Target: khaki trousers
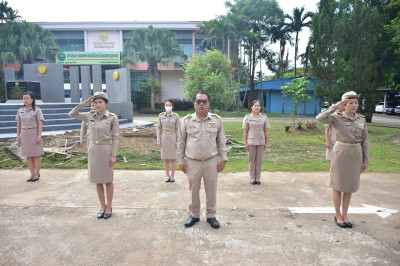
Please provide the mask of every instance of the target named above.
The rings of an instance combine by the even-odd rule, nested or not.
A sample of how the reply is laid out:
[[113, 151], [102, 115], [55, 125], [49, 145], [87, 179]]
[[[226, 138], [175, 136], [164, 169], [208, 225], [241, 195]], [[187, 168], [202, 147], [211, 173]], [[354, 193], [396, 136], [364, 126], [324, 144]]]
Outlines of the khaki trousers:
[[249, 148], [248, 155], [248, 159], [249, 171], [250, 179], [259, 179], [261, 174], [262, 164], [264, 153], [264, 145], [248, 145], [248, 150]]
[[196, 160], [190, 159], [188, 158], [186, 163], [187, 165], [187, 174], [189, 185], [189, 189], [191, 193], [191, 198], [189, 206], [189, 210], [194, 218], [200, 218], [200, 209], [201, 205], [200, 200], [200, 196], [201, 180], [203, 176], [203, 180], [206, 194], [206, 208], [207, 212], [206, 214], [207, 218], [211, 218], [215, 217], [216, 211], [216, 197], [217, 185], [218, 173], [217, 168], [218, 160], [218, 156], [216, 156], [203, 162]]

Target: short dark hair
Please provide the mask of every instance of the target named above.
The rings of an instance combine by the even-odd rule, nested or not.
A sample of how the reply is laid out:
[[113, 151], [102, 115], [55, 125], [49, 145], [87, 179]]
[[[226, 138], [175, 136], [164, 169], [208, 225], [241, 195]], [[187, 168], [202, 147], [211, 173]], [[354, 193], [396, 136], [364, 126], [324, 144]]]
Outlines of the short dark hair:
[[257, 101], [260, 105], [261, 107], [261, 103], [260, 100], [253, 100], [252, 104], [251, 102], [251, 107], [253, 107], [256, 102], [257, 104]]
[[198, 92], [194, 95], [193, 100], [194, 103], [196, 100], [196, 98], [198, 94], [202, 94], [207, 96], [208, 101], [210, 101], [210, 96], [207, 92], [203, 91], [199, 91], [201, 92]]
[[168, 102], [170, 102], [173, 108], [174, 106], [174, 104], [172, 100], [170, 99], [168, 99], [164, 101], [164, 105]]
[[[35, 98], [34, 93], [30, 91], [25, 91], [27, 92], [23, 93], [23, 95], [29, 95], [32, 100], [33, 100], [32, 103], [32, 109], [35, 110], [35, 106], [36, 106], [35, 102]], [[25, 108], [25, 105], [24, 106]]]

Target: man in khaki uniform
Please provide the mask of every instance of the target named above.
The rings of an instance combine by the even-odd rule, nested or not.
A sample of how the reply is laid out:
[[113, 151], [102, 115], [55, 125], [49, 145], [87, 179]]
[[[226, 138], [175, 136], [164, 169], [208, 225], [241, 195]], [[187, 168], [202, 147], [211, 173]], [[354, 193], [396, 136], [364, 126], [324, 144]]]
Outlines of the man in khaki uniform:
[[[183, 118], [178, 134], [178, 147], [177, 154], [179, 166], [182, 171], [187, 174], [189, 185], [189, 189], [192, 195], [189, 207], [191, 214], [184, 227], [190, 227], [194, 224], [199, 221], [200, 211], [200, 198], [199, 193], [201, 185], [201, 178], [203, 177], [206, 195], [207, 221], [214, 229], [221, 227], [215, 217], [216, 211], [216, 194], [218, 173], [224, 169], [227, 160], [226, 137], [221, 118], [217, 115], [208, 112], [210, 105], [210, 98], [208, 94], [204, 92], [199, 92], [194, 97], [194, 105], [196, 112]], [[218, 153], [220, 157], [220, 161], [218, 164]], [[185, 165], [184, 158], [187, 158]]]

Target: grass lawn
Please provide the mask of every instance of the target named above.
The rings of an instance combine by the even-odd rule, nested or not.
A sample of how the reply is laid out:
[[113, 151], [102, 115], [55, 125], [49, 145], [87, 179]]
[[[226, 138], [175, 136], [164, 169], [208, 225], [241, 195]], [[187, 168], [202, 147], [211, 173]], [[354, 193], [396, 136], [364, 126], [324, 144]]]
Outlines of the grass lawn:
[[[270, 145], [265, 154], [263, 166], [263, 171], [291, 171], [295, 172], [302, 171], [328, 171], [328, 163], [325, 159], [325, 144], [323, 132], [324, 129], [322, 124], [317, 124], [321, 133], [295, 132], [285, 133], [284, 127], [284, 123], [271, 123], [270, 134]], [[373, 126], [369, 126], [370, 144], [370, 164], [367, 171], [377, 172], [400, 173], [399, 155], [400, 153], [400, 129]], [[160, 158], [160, 152], [157, 150], [147, 150], [140, 153], [125, 149], [121, 146], [118, 151], [116, 169], [124, 169], [147, 170], [153, 169], [163, 170], [163, 164]], [[247, 155], [242, 142], [242, 122], [224, 122], [225, 131], [229, 138], [233, 140], [235, 144], [228, 154], [228, 162], [224, 171], [227, 172], [240, 172], [248, 170], [247, 159]], [[87, 168], [87, 157], [79, 153], [70, 160], [66, 160], [63, 156], [44, 156], [42, 164], [43, 168]], [[28, 167], [17, 159], [14, 158], [8, 150], [2, 149], [0, 152], [0, 168]]]
[[[242, 117], [242, 118], [246, 115], [250, 113], [250, 112], [245, 109], [243, 109], [239, 111], [222, 111], [218, 114], [222, 117]], [[189, 113], [191, 114], [195, 112], [194, 109], [190, 109], [192, 110], [188, 110], [182, 111], [180, 110], [176, 111], [174, 110], [175, 113], [179, 114], [180, 118], [185, 116]], [[141, 116], [158, 116], [158, 114], [147, 114], [141, 113], [137, 111], [134, 111], [134, 117]], [[291, 117], [291, 115], [287, 114], [271, 114], [267, 113], [268, 118], [269, 117]], [[296, 117], [309, 117], [311, 116], [296, 115]]]

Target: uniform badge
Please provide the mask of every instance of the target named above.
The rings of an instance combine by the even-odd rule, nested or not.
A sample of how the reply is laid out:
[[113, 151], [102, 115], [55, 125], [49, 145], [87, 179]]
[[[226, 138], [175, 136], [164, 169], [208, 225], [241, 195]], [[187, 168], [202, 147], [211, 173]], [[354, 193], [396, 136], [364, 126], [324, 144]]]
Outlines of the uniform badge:
[[216, 128], [216, 123], [214, 122], [208, 122], [208, 128]]
[[342, 118], [344, 122], [350, 122], [350, 119], [346, 118]]
[[361, 127], [364, 127], [364, 123], [359, 123], [360, 128]]
[[196, 125], [193, 121], [189, 127], [191, 129], [196, 128]]

